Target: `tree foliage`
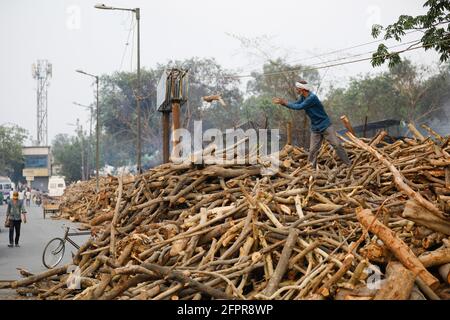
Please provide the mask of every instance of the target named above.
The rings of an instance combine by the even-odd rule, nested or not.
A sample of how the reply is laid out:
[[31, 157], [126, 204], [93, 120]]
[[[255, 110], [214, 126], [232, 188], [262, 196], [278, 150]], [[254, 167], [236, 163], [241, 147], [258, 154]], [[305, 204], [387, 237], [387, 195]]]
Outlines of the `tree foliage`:
[[404, 60], [387, 71], [375, 76], [363, 76], [352, 78], [347, 88], [335, 88], [331, 89], [325, 101], [325, 105], [333, 117], [335, 122], [339, 122], [338, 115], [347, 114], [355, 124], [363, 124], [367, 115], [369, 122], [387, 119], [395, 119], [419, 123], [437, 117], [447, 105], [450, 100], [449, 94], [450, 82], [450, 70], [448, 65], [441, 67], [438, 72], [430, 76], [427, 69], [413, 64], [408, 60]]
[[[23, 160], [22, 151], [23, 144], [27, 136], [27, 131], [24, 129], [16, 125], [0, 125], [0, 175], [5, 176], [11, 176], [15, 182], [17, 181], [17, 177], [21, 176], [20, 169], [23, 164]], [[16, 176], [16, 180], [12, 175]]]
[[[162, 162], [162, 157], [160, 153], [162, 141], [161, 113], [157, 111], [156, 100], [156, 90], [158, 82], [164, 70], [173, 67], [183, 68], [189, 70], [189, 102], [181, 108], [181, 113], [184, 128], [192, 128], [194, 120], [203, 119], [205, 127], [211, 126], [222, 127], [239, 121], [239, 112], [229, 112], [238, 110], [243, 101], [242, 94], [239, 89], [239, 81], [231, 77], [229, 72], [221, 67], [214, 59], [202, 58], [192, 58], [184, 61], [170, 61], [166, 64], [158, 64], [155, 69], [145, 69], [141, 71], [142, 77], [141, 109], [142, 127], [142, 162], [145, 169]], [[105, 162], [113, 166], [134, 165], [136, 156], [137, 119], [135, 90], [136, 86], [134, 73], [124, 72], [120, 72], [110, 75], [102, 76], [100, 96], [101, 124], [105, 131], [105, 136], [101, 144], [108, 147], [103, 150]], [[228, 106], [226, 110], [215, 104], [205, 105], [202, 100], [202, 96], [220, 93]]]
[[[383, 26], [377, 24], [372, 27], [372, 36], [377, 39], [384, 31], [384, 40], [393, 39], [397, 41], [401, 41], [408, 31], [413, 31], [418, 30], [424, 33], [421, 38], [413, 46], [422, 46], [426, 50], [433, 49], [440, 54], [440, 62], [444, 62], [449, 59], [450, 49], [450, 1], [446, 0], [429, 0], [424, 3], [424, 7], [428, 10], [426, 14], [417, 16], [401, 15], [396, 22], [384, 28]], [[399, 52], [390, 52], [385, 44], [379, 44], [377, 52], [372, 55], [372, 65], [377, 66], [381, 65], [388, 61], [391, 67], [400, 62]]]
[[61, 165], [61, 175], [65, 176], [67, 182], [73, 182], [81, 179], [81, 145], [80, 140], [76, 137], [65, 134], [58, 134], [54, 139], [52, 145], [52, 152], [54, 159], [55, 164]]

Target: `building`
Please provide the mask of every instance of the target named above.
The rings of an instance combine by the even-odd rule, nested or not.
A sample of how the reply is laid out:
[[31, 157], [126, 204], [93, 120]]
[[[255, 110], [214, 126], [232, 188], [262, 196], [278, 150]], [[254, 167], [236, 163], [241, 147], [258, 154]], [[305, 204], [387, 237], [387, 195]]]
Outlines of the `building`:
[[38, 189], [45, 192], [48, 192], [48, 186], [49, 178], [52, 172], [52, 160], [50, 146], [32, 146], [30, 147], [23, 147], [22, 152], [24, 159], [24, 164], [23, 175], [27, 181], [29, 186], [35, 189]]
[[[354, 126], [353, 129], [356, 135], [369, 138], [374, 137], [378, 132], [382, 130], [386, 131], [389, 137], [394, 140], [403, 137], [405, 133], [405, 127], [400, 120], [392, 119], [387, 119], [385, 120], [377, 121], [368, 123], [363, 125]], [[344, 129], [337, 131], [339, 134], [344, 135], [347, 131], [347, 129]]]

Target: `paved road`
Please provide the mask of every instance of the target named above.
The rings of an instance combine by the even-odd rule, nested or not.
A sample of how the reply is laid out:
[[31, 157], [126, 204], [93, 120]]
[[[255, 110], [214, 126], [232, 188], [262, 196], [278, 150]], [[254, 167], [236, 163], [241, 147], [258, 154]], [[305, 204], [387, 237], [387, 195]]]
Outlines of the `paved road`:
[[[4, 229], [4, 224], [6, 213], [6, 205], [2, 205], [0, 209], [0, 280], [13, 280], [21, 278], [16, 268], [23, 268], [33, 273], [36, 273], [47, 270], [42, 263], [42, 256], [43, 250], [48, 241], [55, 237], [63, 237], [63, 232], [62, 225], [64, 224], [74, 227], [77, 225], [64, 220], [53, 220], [49, 218], [43, 219], [42, 207], [33, 206], [26, 208], [28, 212], [27, 217], [27, 224], [22, 223], [20, 242], [21, 247], [8, 248], [9, 239], [9, 229]], [[71, 256], [70, 251], [76, 252], [74, 247], [67, 243], [66, 252], [61, 265], [71, 261]], [[89, 236], [77, 236], [72, 239], [80, 245], [87, 240]]]

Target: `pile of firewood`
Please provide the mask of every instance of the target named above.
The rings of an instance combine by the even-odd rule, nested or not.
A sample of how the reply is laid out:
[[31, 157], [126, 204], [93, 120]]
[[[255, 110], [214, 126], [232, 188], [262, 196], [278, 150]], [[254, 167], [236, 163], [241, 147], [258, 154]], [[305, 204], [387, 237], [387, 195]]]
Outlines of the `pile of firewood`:
[[73, 262], [79, 269], [79, 288], [68, 288], [69, 266], [62, 266], [6, 284], [22, 293], [32, 293], [41, 299], [298, 299], [448, 299], [450, 295], [450, 154], [449, 139], [439, 136], [430, 129], [434, 139], [422, 137], [415, 129], [416, 138], [400, 140], [392, 144], [382, 142], [386, 132], [381, 132], [372, 139], [359, 139], [348, 133], [344, 145], [352, 161], [351, 168], [342, 164], [328, 145], [321, 147], [317, 171], [307, 161], [307, 153], [301, 148], [286, 146], [280, 153], [280, 169], [273, 175], [262, 175], [263, 164], [196, 165], [192, 164], [165, 164], [136, 177], [108, 177], [103, 179], [99, 194], [95, 193], [95, 180], [70, 187], [65, 196], [62, 216], [81, 222], [92, 230], [93, 235], [75, 255]]

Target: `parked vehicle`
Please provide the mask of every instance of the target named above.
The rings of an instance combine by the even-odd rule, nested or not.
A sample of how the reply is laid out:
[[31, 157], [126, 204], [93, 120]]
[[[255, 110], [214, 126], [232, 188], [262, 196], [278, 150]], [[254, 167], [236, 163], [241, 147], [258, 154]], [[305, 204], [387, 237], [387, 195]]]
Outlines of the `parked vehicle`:
[[48, 195], [51, 197], [58, 197], [62, 196], [66, 187], [66, 185], [63, 177], [59, 176], [52, 176], [49, 178], [48, 191], [49, 189]]
[[0, 176], [0, 192], [4, 193], [3, 194], [3, 200], [6, 202], [8, 202], [10, 198], [10, 194], [13, 189], [11, 180], [7, 177]]

